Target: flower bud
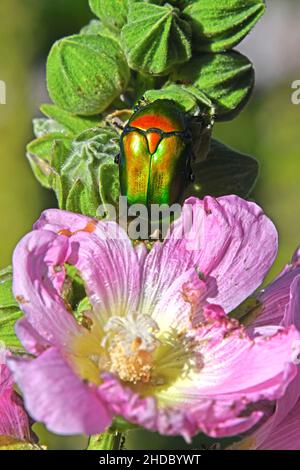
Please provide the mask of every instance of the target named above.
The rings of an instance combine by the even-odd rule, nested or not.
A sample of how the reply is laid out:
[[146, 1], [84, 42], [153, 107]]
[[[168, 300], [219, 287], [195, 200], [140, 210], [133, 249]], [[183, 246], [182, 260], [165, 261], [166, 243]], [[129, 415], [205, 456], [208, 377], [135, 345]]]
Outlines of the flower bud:
[[47, 78], [49, 94], [55, 104], [74, 114], [93, 115], [100, 113], [108, 107], [122, 92], [126, 87], [129, 77], [129, 69], [119, 44], [114, 39], [98, 35], [75, 35], [61, 39], [55, 43], [48, 57], [47, 70]]

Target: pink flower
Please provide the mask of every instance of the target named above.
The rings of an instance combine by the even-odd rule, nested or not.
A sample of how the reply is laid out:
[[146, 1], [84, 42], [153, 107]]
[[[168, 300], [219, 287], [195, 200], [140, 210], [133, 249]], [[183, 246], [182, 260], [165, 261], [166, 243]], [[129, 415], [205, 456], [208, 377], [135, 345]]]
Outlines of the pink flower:
[[[287, 327], [293, 323], [300, 331], [300, 275], [299, 248], [294, 255], [292, 260], [292, 264], [286, 266], [282, 273], [263, 291], [258, 295], [258, 299], [261, 303], [260, 314], [251, 325], [252, 334], [271, 334], [283, 327]], [[300, 437], [299, 433], [300, 423], [300, 370], [298, 366], [298, 373], [295, 379], [289, 386], [283, 397], [277, 401], [275, 409], [271, 413], [269, 419], [252, 435], [248, 437], [236, 445], [236, 448], [266, 450], [300, 450]], [[300, 341], [295, 342], [293, 354], [296, 363], [300, 364]]]
[[[12, 376], [7, 366], [4, 361], [6, 360], [3, 353], [0, 350], [0, 428], [0, 437], [1, 445], [13, 441], [24, 441], [28, 442], [32, 440], [33, 437], [30, 428], [29, 419], [27, 413], [25, 412], [22, 400], [18, 394], [14, 390]], [[1, 438], [5, 438], [4, 442]]]
[[[263, 416], [263, 402], [281, 398], [296, 374], [297, 368], [292, 361], [292, 346], [300, 337], [293, 325], [267, 336], [261, 334], [252, 339], [240, 324], [225, 315], [237, 306], [259, 286], [275, 257], [277, 249], [277, 233], [273, 225], [258, 206], [233, 196], [216, 199], [208, 197], [202, 201], [192, 198], [187, 201], [181, 218], [175, 222], [165, 242], [156, 242], [149, 253], [143, 243], [134, 247], [122, 229], [112, 222], [98, 222], [79, 215], [57, 210], [47, 210], [36, 224], [33, 231], [22, 239], [14, 253], [14, 293], [25, 314], [16, 327], [18, 336], [33, 359], [16, 358], [9, 361], [16, 380], [23, 392], [27, 409], [36, 420], [44, 422], [50, 430], [60, 434], [98, 434], [109, 426], [114, 415], [120, 415], [132, 422], [163, 434], [184, 436], [188, 440], [200, 430], [212, 436], [236, 435], [253, 427]], [[80, 272], [86, 291], [85, 310], [78, 319], [67, 302], [66, 291], [70, 288], [66, 268], [69, 264]], [[183, 238], [177, 237], [192, 206], [193, 224]]]

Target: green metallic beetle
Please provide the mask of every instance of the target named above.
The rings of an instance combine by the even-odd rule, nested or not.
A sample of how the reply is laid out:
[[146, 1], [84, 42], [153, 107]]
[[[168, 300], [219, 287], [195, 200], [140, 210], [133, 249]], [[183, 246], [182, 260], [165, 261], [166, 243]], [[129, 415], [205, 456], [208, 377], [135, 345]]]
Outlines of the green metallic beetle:
[[192, 140], [185, 115], [172, 100], [158, 100], [141, 108], [132, 115], [121, 135], [121, 153], [118, 159], [120, 176], [121, 194], [127, 196], [129, 206], [136, 203], [145, 204], [148, 208], [152, 204], [166, 204], [170, 205], [178, 201], [192, 177], [191, 163], [192, 145]]

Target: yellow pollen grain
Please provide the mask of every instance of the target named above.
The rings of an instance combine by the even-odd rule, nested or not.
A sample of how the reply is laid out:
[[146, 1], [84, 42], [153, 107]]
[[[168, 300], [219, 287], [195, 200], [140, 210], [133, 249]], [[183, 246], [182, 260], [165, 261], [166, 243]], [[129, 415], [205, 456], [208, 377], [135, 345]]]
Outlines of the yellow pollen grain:
[[138, 349], [142, 341], [138, 337], [131, 343], [131, 353], [128, 353], [121, 343], [115, 345], [111, 348], [109, 353], [110, 363], [110, 368], [111, 372], [116, 373], [120, 378], [122, 380], [126, 382], [130, 382], [135, 384], [139, 382], [146, 383], [150, 382], [153, 363], [152, 354], [147, 351]]

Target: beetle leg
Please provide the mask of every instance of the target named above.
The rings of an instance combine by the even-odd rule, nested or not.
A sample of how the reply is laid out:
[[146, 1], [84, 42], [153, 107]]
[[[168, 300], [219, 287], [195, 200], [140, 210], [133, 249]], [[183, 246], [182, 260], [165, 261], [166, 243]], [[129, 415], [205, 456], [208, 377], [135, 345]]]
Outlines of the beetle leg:
[[143, 95], [138, 101], [136, 105], [134, 107], [134, 112], [135, 112], [139, 111], [141, 107], [145, 106], [147, 103], [147, 101]]
[[120, 163], [120, 154], [119, 154], [115, 156], [114, 161], [117, 165], [118, 164]]

